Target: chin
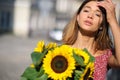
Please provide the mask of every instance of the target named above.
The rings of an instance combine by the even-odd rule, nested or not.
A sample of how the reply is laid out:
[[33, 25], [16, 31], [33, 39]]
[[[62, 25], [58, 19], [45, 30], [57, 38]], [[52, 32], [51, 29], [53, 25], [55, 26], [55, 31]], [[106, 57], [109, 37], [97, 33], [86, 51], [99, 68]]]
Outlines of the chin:
[[82, 29], [81, 27], [80, 31], [82, 34], [87, 35], [95, 35], [97, 31], [97, 30], [86, 29]]

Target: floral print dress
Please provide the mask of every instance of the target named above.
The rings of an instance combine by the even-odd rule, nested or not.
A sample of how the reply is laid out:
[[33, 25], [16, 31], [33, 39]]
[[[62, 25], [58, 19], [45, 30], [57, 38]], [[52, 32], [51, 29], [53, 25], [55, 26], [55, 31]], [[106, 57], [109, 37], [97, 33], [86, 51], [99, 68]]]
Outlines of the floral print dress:
[[107, 69], [107, 65], [108, 59], [112, 54], [111, 50], [104, 51], [107, 52], [102, 54], [102, 55], [95, 57], [95, 70], [93, 76], [94, 76], [94, 80], [106, 80]]

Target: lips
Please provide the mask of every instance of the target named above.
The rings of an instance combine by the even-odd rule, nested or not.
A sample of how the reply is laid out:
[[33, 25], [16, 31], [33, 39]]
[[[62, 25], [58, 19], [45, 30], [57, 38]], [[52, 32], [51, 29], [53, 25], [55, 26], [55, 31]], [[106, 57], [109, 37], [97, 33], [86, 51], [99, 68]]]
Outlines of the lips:
[[90, 21], [88, 20], [87, 20], [84, 21], [85, 25], [90, 26], [94, 24]]

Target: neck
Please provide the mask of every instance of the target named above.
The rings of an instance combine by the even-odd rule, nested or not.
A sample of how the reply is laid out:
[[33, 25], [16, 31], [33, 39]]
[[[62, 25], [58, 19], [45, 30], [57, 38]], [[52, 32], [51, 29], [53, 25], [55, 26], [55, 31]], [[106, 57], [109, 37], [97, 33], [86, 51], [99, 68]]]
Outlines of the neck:
[[73, 47], [79, 48], [82, 49], [86, 48], [89, 52], [94, 53], [95, 53], [95, 44], [94, 37], [83, 35], [79, 32], [78, 35], [78, 37], [76, 41], [73, 45]]

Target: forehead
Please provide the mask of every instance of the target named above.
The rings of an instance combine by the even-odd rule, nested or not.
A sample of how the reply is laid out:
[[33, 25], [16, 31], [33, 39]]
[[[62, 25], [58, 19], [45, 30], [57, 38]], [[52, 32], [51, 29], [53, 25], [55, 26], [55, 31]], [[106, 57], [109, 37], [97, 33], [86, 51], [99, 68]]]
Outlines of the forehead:
[[97, 5], [97, 1], [91, 1], [87, 3], [86, 3], [83, 8], [90, 8], [95, 10], [99, 10], [100, 11], [99, 7]]

